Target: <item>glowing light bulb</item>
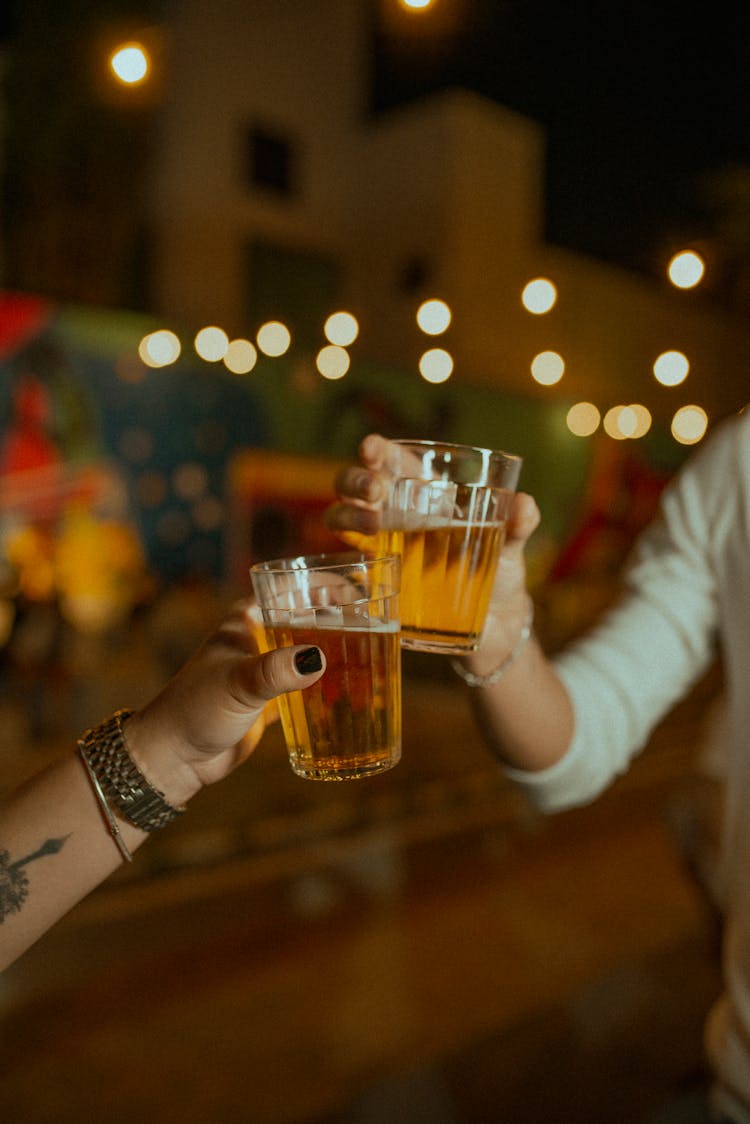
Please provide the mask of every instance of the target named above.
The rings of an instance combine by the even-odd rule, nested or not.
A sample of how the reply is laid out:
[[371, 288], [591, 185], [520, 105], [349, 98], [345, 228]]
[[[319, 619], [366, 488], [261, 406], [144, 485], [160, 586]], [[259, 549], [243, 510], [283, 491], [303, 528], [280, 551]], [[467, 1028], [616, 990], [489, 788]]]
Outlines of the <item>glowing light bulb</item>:
[[181, 344], [175, 333], [166, 329], [161, 329], [145, 335], [139, 344], [138, 353], [143, 363], [152, 368], [158, 368], [172, 364], [178, 359], [181, 351]]
[[522, 292], [521, 298], [523, 306], [531, 313], [537, 315], [545, 314], [553, 308], [557, 299], [557, 290], [553, 282], [545, 278], [536, 278], [526, 284]]
[[453, 369], [453, 359], [449, 352], [440, 348], [433, 348], [423, 353], [419, 362], [419, 371], [425, 381], [435, 384], [443, 383], [451, 376]]
[[565, 368], [565, 363], [561, 356], [555, 351], [544, 351], [535, 356], [531, 364], [531, 374], [535, 381], [542, 385], [554, 385], [562, 378]]
[[257, 350], [250, 341], [242, 338], [237, 338], [230, 342], [223, 357], [224, 363], [228, 370], [238, 375], [250, 373], [257, 361]]
[[667, 273], [672, 284], [681, 289], [689, 289], [695, 287], [703, 279], [705, 272], [705, 263], [702, 257], [697, 252], [690, 250], [685, 250], [674, 255], [668, 264]]
[[259, 350], [269, 357], [278, 357], [286, 353], [291, 344], [291, 334], [287, 326], [278, 321], [269, 321], [262, 325], [257, 332], [256, 340]]
[[425, 334], [438, 335], [446, 331], [451, 322], [452, 314], [447, 303], [439, 299], [430, 299], [421, 304], [416, 315], [418, 325]]
[[599, 409], [592, 403], [584, 401], [575, 404], [567, 411], [566, 420], [567, 427], [573, 435], [582, 437], [592, 435], [597, 429], [600, 423], [601, 417]]
[[345, 311], [340, 311], [330, 315], [327, 319], [324, 326], [324, 333], [329, 342], [340, 347], [349, 347], [356, 339], [359, 332], [359, 325], [355, 316]]
[[624, 440], [630, 435], [622, 429], [620, 425], [620, 417], [622, 413], [626, 408], [621, 405], [616, 405], [608, 410], [605, 415], [603, 421], [603, 427], [608, 436], [616, 440]]
[[117, 80], [126, 85], [136, 85], [144, 80], [150, 71], [150, 61], [148, 53], [140, 43], [132, 42], [120, 46], [110, 55], [109, 64], [111, 69]]
[[690, 445], [698, 443], [704, 437], [708, 424], [708, 415], [702, 407], [695, 405], [687, 405], [678, 409], [673, 417], [671, 425], [671, 432], [676, 441], [681, 444]]
[[316, 366], [321, 375], [327, 379], [332, 380], [340, 379], [348, 372], [350, 364], [350, 358], [347, 351], [342, 347], [331, 344], [321, 349], [316, 358]]
[[227, 352], [229, 341], [227, 334], [221, 328], [214, 326], [208, 326], [201, 329], [195, 336], [194, 345], [196, 353], [207, 362], [217, 362], [223, 359]]
[[662, 353], [655, 361], [653, 367], [654, 377], [664, 386], [676, 386], [683, 382], [689, 372], [690, 366], [688, 359], [681, 351], [671, 350]]

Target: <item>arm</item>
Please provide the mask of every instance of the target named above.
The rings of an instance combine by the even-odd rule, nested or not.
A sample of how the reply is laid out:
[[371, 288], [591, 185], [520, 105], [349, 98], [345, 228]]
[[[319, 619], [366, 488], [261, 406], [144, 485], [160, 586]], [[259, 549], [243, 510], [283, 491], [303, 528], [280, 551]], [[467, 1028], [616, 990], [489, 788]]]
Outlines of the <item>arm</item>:
[[[249, 755], [256, 740], [246, 736], [268, 700], [285, 691], [300, 689], [318, 680], [324, 667], [303, 675], [294, 660], [303, 648], [285, 648], [258, 655], [249, 618], [249, 604], [239, 604], [158, 696], [128, 720], [124, 728], [128, 753], [150, 784], [159, 790], [174, 808], [183, 806], [204, 786], [223, 779]], [[10, 795], [0, 809], [0, 969], [6, 967], [58, 919], [120, 865], [124, 857], [110, 829], [81, 755], [71, 751]], [[124, 848], [133, 853], [149, 835], [115, 813], [115, 822]]]
[[[713, 655], [717, 619], [716, 556], [736, 513], [726, 482], [737, 478], [731, 459], [732, 443], [718, 437], [680, 474], [665, 494], [661, 516], [641, 538], [629, 569], [627, 593], [591, 634], [577, 641], [551, 663], [532, 637], [510, 669], [491, 687], [471, 689], [481, 732], [512, 778], [523, 786], [534, 803], [549, 810], [571, 806], [593, 798], [618, 774], [626, 769], [633, 754], [643, 747], [655, 725], [707, 667]], [[493, 603], [480, 650], [465, 660], [466, 668], [482, 676], [505, 661], [518, 642], [527, 612], [523, 550], [540, 517], [533, 500], [519, 493], [515, 500], [493, 595]], [[386, 462], [385, 439], [371, 434], [360, 447], [360, 464], [343, 469], [335, 479], [341, 501], [329, 510], [331, 528], [374, 530], [383, 491], [381, 466]]]

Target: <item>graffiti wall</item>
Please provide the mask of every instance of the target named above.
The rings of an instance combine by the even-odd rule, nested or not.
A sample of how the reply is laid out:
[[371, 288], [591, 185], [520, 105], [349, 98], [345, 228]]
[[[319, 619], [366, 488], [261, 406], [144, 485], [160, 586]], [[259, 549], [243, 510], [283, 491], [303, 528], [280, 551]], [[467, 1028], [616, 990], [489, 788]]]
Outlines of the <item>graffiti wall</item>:
[[565, 403], [505, 396], [452, 382], [436, 387], [425, 384], [416, 373], [381, 369], [359, 360], [339, 383], [322, 380], [309, 357], [293, 349], [280, 360], [261, 359], [249, 374], [239, 377], [220, 364], [200, 361], [185, 334], [179, 361], [159, 369], [144, 365], [137, 350], [142, 337], [157, 325], [149, 318], [121, 311], [63, 306], [27, 294], [0, 293], [0, 562], [6, 589], [16, 586], [28, 597], [55, 597], [65, 609], [91, 621], [115, 619], [155, 587], [192, 580], [245, 582], [247, 560], [262, 554], [335, 546], [323, 528], [322, 513], [331, 496], [335, 464], [353, 456], [360, 438], [373, 429], [391, 436], [425, 436], [505, 448], [524, 456], [521, 486], [536, 495], [544, 520], [532, 548], [532, 565], [542, 575], [566, 573], [602, 557], [605, 547], [618, 556], [653, 503], [670, 466], [654, 466], [641, 448], [620, 449], [572, 438], [564, 425]]

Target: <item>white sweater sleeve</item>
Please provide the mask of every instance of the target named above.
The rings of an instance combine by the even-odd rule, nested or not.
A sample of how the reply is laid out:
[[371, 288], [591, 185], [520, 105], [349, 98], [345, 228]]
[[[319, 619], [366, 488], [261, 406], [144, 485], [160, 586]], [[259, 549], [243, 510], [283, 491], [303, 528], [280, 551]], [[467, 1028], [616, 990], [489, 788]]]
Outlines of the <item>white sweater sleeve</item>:
[[506, 770], [540, 808], [550, 812], [590, 801], [629, 765], [632, 756], [644, 747], [654, 727], [708, 667], [714, 654], [718, 612], [715, 551], [735, 512], [728, 460], [733, 444], [718, 436], [686, 466], [664, 492], [659, 517], [640, 538], [626, 571], [625, 594], [588, 635], [568, 647], [554, 662], [571, 698], [575, 717], [574, 737], [566, 753], [553, 767], [537, 772]]

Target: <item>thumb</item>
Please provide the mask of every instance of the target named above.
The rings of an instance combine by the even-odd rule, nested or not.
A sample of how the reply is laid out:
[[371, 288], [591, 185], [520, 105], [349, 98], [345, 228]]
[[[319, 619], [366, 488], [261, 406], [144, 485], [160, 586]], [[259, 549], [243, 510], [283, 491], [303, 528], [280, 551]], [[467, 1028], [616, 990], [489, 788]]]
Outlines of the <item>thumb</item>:
[[237, 668], [238, 680], [237, 687], [241, 702], [248, 707], [261, 705], [283, 693], [303, 689], [320, 679], [325, 670], [325, 658], [321, 649], [315, 646], [302, 646], [298, 645], [273, 649], [263, 654], [245, 659]]

